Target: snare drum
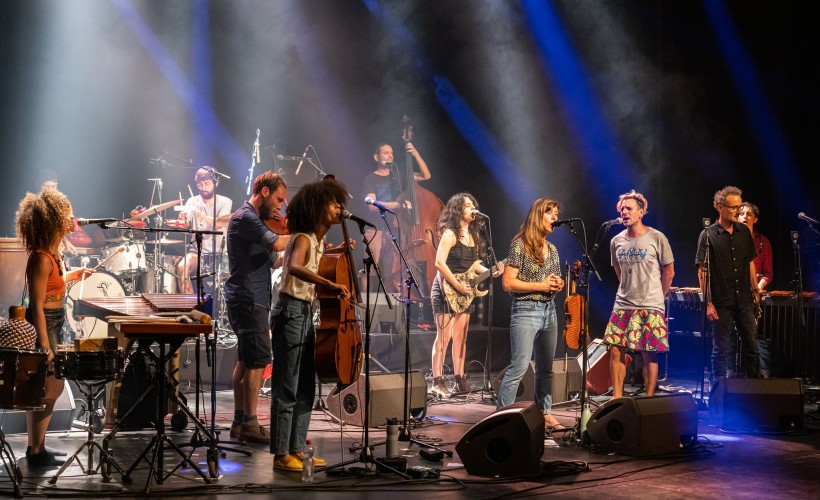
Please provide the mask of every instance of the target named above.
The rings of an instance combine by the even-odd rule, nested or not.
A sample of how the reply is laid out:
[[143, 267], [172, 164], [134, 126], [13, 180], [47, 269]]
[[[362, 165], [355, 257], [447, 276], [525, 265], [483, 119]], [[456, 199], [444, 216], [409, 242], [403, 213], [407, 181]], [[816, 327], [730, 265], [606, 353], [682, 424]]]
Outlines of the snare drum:
[[108, 324], [103, 320], [93, 317], [75, 317], [73, 312], [75, 302], [83, 298], [122, 297], [126, 296], [124, 288], [117, 277], [103, 271], [97, 271], [85, 279], [74, 284], [69, 290], [67, 295], [66, 306], [68, 321], [71, 328], [78, 336], [89, 338], [108, 337]]
[[11, 349], [0, 349], [0, 408], [15, 410], [35, 410], [44, 408], [45, 387], [47, 374], [48, 356], [47, 351], [38, 349], [33, 350]]
[[124, 370], [124, 354], [122, 350], [85, 352], [77, 351], [58, 351], [55, 355], [54, 363], [55, 369], [56, 378], [78, 381], [108, 381], [113, 380]]
[[[103, 260], [109, 257], [111, 258], [105, 261], [102, 267], [115, 275], [130, 275], [142, 273], [147, 271], [147, 267], [144, 241], [140, 240], [132, 240], [119, 245], [114, 245], [106, 247], [102, 251]], [[124, 247], [123, 252], [118, 252], [119, 247]]]

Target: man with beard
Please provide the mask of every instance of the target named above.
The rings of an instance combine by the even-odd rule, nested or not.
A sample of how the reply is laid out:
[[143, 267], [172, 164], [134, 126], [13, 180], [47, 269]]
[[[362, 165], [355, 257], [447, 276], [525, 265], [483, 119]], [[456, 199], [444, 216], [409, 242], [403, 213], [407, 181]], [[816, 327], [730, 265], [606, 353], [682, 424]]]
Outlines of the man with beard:
[[269, 433], [258, 423], [257, 414], [258, 395], [262, 384], [264, 370], [271, 361], [271, 348], [269, 315], [271, 302], [271, 266], [276, 253], [284, 250], [289, 237], [276, 235], [263, 222], [280, 211], [286, 199], [286, 185], [281, 176], [269, 170], [258, 176], [253, 183], [253, 195], [230, 218], [227, 231], [227, 246], [230, 274], [224, 285], [224, 291], [230, 324], [238, 340], [238, 360], [233, 373], [234, 403], [235, 411], [230, 433], [231, 438], [238, 438], [245, 442], [269, 443]]
[[[184, 209], [180, 212], [179, 221], [183, 223], [190, 223], [190, 227], [195, 230], [210, 231], [223, 229], [231, 218], [232, 200], [224, 196], [215, 195], [215, 189], [218, 184], [214, 179], [213, 170], [209, 167], [202, 167], [196, 171], [194, 178], [199, 195], [191, 197], [186, 201]], [[190, 294], [194, 292], [191, 282], [191, 276], [196, 273], [198, 264], [196, 243], [195, 241], [189, 246], [186, 256], [178, 263], [178, 271], [180, 279], [180, 292]], [[213, 234], [204, 234], [202, 240], [202, 259], [214, 267], [209, 271], [216, 271], [216, 260], [213, 256], [219, 256], [222, 252], [222, 236], [217, 234], [215, 247]], [[214, 204], [216, 204], [216, 220], [214, 220]]]

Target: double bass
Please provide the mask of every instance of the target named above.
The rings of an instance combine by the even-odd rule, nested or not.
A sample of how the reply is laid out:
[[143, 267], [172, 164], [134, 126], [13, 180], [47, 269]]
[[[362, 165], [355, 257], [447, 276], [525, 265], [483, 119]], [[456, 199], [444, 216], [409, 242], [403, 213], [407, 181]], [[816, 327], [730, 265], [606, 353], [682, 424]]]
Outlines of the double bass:
[[314, 356], [317, 376], [321, 382], [347, 385], [356, 382], [361, 372], [363, 359], [361, 325], [359, 311], [361, 299], [356, 270], [351, 257], [350, 239], [344, 219], [342, 225], [345, 244], [340, 247], [325, 250], [320, 259], [317, 274], [338, 284], [344, 285], [352, 292], [348, 299], [340, 298], [336, 289], [317, 285], [316, 289], [319, 302], [320, 323], [316, 330], [316, 338]]
[[[418, 185], [413, 172], [413, 156], [407, 151], [405, 159], [405, 181], [402, 193], [399, 197], [400, 206], [404, 206], [404, 200], [409, 203], [410, 209], [398, 211], [398, 216], [401, 232], [401, 245], [408, 263], [419, 281], [423, 275], [426, 282], [417, 284], [427, 295], [437, 272], [435, 265], [436, 253], [436, 225], [444, 206], [443, 202], [433, 193]], [[405, 145], [412, 141], [414, 132], [411, 118], [405, 115], [402, 119], [403, 132], [402, 137]]]

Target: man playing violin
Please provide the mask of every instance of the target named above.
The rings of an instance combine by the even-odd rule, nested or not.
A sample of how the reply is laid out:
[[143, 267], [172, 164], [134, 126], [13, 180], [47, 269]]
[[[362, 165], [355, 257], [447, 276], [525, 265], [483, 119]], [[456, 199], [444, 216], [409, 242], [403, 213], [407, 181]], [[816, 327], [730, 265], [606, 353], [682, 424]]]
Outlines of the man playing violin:
[[271, 299], [271, 279], [270, 268], [276, 253], [283, 251], [290, 237], [277, 235], [265, 225], [264, 221], [280, 211], [286, 199], [286, 186], [282, 177], [272, 171], [266, 171], [254, 179], [252, 197], [231, 216], [227, 231], [227, 246], [230, 274], [224, 285], [224, 291], [230, 324], [238, 340], [238, 360], [233, 372], [234, 403], [235, 409], [234, 419], [231, 426], [230, 436], [248, 442], [269, 443], [269, 436], [264, 428], [258, 423], [257, 414], [258, 395], [262, 384], [264, 370], [271, 361], [269, 326], [269, 314]]
[[[387, 143], [380, 143], [374, 150], [373, 159], [375, 163], [375, 170], [365, 176], [363, 186], [363, 193], [368, 197], [380, 203], [387, 208], [395, 211], [401, 208], [411, 208], [409, 201], [398, 199], [402, 193], [400, 185], [392, 146]], [[369, 228], [367, 234], [374, 260], [379, 263], [384, 248], [384, 260], [381, 264], [383, 272], [387, 273], [385, 284], [392, 283], [396, 280], [391, 278], [398, 272], [398, 256], [394, 250], [388, 234], [384, 231]], [[411, 142], [406, 142], [406, 152], [412, 156], [419, 166], [419, 172], [414, 172], [414, 181], [423, 181], [431, 179], [431, 173], [426, 163]], [[379, 210], [376, 206], [369, 205], [369, 210], [375, 212]]]
[[[282, 281], [278, 301], [271, 313], [272, 347], [274, 358], [271, 395], [271, 431], [270, 450], [274, 455], [273, 468], [288, 471], [301, 471], [303, 454], [315, 395], [315, 368], [314, 364], [315, 332], [311, 305], [316, 295], [316, 284], [338, 291], [341, 299], [348, 299], [351, 293], [345, 285], [338, 284], [318, 274], [319, 263], [325, 249], [325, 236], [332, 225], [341, 223], [341, 213], [348, 198], [348, 192], [342, 184], [330, 178], [304, 185], [294, 196], [287, 207], [288, 227], [291, 237], [285, 250]], [[327, 462], [314, 457], [315, 466], [323, 466]]]

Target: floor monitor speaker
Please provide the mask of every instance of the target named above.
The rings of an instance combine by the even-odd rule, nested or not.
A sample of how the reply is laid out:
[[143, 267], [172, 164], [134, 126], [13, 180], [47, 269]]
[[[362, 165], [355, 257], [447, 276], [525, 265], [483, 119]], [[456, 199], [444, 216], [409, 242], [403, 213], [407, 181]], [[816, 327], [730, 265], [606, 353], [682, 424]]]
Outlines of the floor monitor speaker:
[[694, 443], [697, 438], [697, 407], [690, 393], [677, 393], [668, 395], [658, 395], [650, 397], [617, 398], [609, 401], [596, 410], [587, 423], [587, 430], [591, 442], [608, 450], [632, 456], [647, 456], [678, 452], [683, 447]]
[[[387, 418], [396, 418], [402, 422], [404, 409], [404, 373], [378, 373], [370, 375], [370, 397], [369, 401], [370, 409], [368, 420], [369, 427], [384, 426]], [[356, 382], [340, 389], [336, 386], [327, 397], [326, 406], [331, 415], [348, 425], [364, 426], [365, 389], [366, 375], [361, 375]], [[427, 388], [426, 382], [420, 370], [410, 371], [409, 391], [410, 395], [409, 406], [411, 415], [417, 416], [426, 414]]]
[[474, 475], [493, 476], [509, 476], [537, 474], [541, 472], [540, 460], [544, 451], [544, 438], [545, 428], [543, 414], [533, 402], [521, 402], [507, 406], [489, 415], [470, 428], [456, 445], [456, 451], [467, 472]]
[[804, 393], [801, 379], [762, 379], [730, 378], [717, 381], [710, 395], [709, 405], [712, 422], [720, 428], [738, 430], [778, 430], [803, 428]]

